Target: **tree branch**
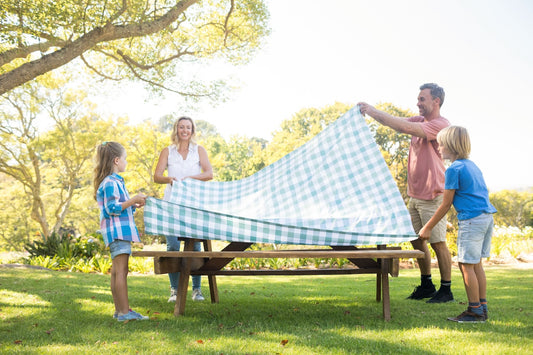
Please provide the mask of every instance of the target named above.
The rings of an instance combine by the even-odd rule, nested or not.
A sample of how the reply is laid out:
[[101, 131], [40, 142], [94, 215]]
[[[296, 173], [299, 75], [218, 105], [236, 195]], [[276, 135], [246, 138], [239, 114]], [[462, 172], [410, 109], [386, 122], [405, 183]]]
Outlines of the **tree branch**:
[[24, 83], [34, 79], [38, 76], [57, 68], [75, 59], [85, 52], [95, 47], [98, 43], [133, 37], [139, 37], [149, 35], [157, 32], [167, 27], [171, 24], [189, 7], [200, 0], [182, 0], [173, 7], [165, 14], [155, 20], [139, 24], [115, 25], [109, 23], [102, 27], [98, 27], [89, 32], [78, 39], [68, 43], [60, 49], [31, 62], [27, 63], [0, 76], [0, 95], [1, 95]]

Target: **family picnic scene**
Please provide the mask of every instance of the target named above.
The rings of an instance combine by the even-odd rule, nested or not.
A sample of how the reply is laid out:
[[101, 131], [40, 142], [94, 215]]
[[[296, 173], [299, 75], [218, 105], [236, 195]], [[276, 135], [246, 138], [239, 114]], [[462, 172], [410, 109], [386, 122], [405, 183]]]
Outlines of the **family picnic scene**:
[[[0, 186], [3, 198], [0, 210], [0, 354], [90, 353], [203, 354], [533, 354], [533, 183], [527, 148], [533, 124], [499, 118], [496, 124], [487, 116], [500, 110], [485, 92], [504, 91], [469, 79], [477, 69], [451, 74], [447, 20], [437, 13], [471, 13], [459, 27], [473, 36], [495, 16], [468, 4], [413, 1], [410, 5], [384, 0], [372, 4], [360, 1], [296, 1], [288, 3], [263, 0], [41, 1], [0, 0]], [[411, 21], [421, 26], [402, 29], [402, 37], [421, 32], [415, 56], [390, 53], [390, 59], [366, 40], [384, 44], [381, 30], [367, 23], [380, 23], [380, 15], [387, 26]], [[526, 14], [533, 14], [533, 5], [520, 0], [514, 5], [490, 4], [491, 10], [516, 14], [514, 31], [529, 25]], [[533, 51], [508, 42], [509, 51], [533, 58]], [[335, 48], [337, 37], [354, 39], [345, 52]], [[531, 67], [517, 77], [516, 91], [533, 73]], [[516, 63], [501, 70], [519, 72], [522, 61]], [[414, 15], [435, 17], [436, 26]], [[279, 42], [284, 60], [282, 65], [275, 52]], [[459, 66], [478, 64], [471, 56]], [[337, 70], [346, 71], [345, 78], [335, 76]]]

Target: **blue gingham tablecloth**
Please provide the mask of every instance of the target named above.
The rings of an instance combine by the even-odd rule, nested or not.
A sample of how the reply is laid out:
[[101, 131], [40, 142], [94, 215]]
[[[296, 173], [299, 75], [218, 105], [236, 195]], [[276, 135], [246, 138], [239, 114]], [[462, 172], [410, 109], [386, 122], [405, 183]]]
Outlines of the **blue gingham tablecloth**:
[[190, 179], [174, 183], [169, 201], [148, 198], [144, 210], [145, 233], [154, 235], [175, 236], [241, 242], [322, 245], [377, 245], [399, 243], [417, 238], [411, 224], [410, 217], [404, 202], [367, 125], [358, 108], [354, 107], [305, 144], [276, 162], [245, 179], [228, 182], [206, 182]]

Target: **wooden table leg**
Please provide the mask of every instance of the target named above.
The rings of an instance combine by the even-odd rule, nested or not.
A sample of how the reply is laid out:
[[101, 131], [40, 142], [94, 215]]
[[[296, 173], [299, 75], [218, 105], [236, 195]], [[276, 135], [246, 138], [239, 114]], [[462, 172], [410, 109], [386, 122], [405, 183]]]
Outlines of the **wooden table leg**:
[[391, 318], [390, 311], [390, 303], [389, 280], [389, 276], [388, 272], [389, 268], [389, 264], [393, 259], [381, 259], [382, 265], [381, 269], [382, 291], [383, 315], [384, 319], [388, 322]]
[[[219, 303], [218, 289], [217, 287], [216, 276], [214, 275], [208, 275], [209, 287], [210, 293], [211, 303]], [[204, 250], [208, 251], [212, 251], [212, 249], [211, 240], [203, 240]]]
[[[174, 310], [174, 315], [179, 316], [184, 314], [188, 290], [188, 286], [190, 274], [190, 270], [191, 258], [183, 258], [181, 268], [179, 280], [178, 285], [178, 289], [175, 307]], [[184, 251], [194, 251], [194, 240], [184, 240]]]

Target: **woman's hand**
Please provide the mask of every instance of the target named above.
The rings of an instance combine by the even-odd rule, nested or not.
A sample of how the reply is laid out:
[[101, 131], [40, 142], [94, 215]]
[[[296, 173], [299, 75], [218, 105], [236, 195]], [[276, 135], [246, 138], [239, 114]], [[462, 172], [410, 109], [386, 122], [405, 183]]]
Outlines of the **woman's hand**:
[[178, 180], [177, 178], [168, 176], [169, 180], [169, 181], [168, 183], [172, 186], [174, 182], [174, 181], [178, 181]]

